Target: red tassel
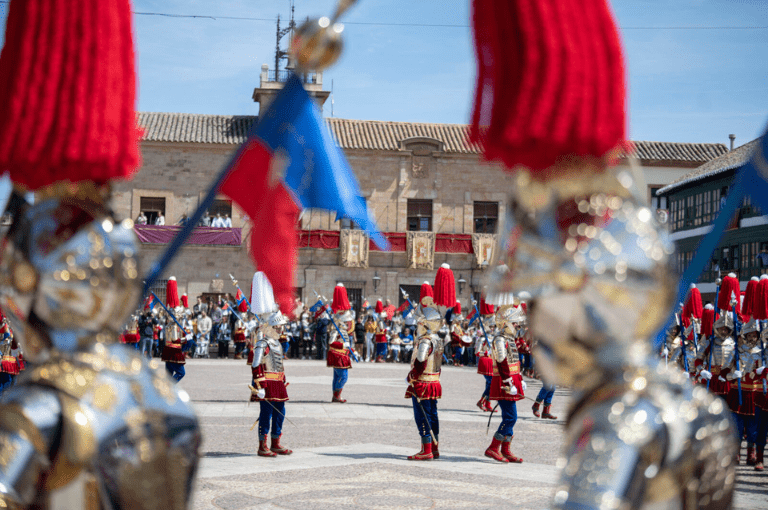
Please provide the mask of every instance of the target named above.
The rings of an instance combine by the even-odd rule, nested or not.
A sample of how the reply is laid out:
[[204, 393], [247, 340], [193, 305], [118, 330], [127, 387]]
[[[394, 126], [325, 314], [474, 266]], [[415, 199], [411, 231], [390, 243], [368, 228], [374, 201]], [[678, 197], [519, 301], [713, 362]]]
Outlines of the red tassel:
[[185, 308], [189, 308], [188, 301], [188, 297], [186, 293], [181, 296], [181, 306], [183, 306]]
[[491, 315], [495, 313], [495, 306], [486, 304], [485, 299], [484, 297], [481, 297], [479, 309], [482, 316], [489, 315]]
[[460, 301], [457, 300], [453, 311], [454, 314], [458, 315], [462, 313], [461, 305]]
[[168, 280], [166, 288], [166, 304], [168, 308], [173, 309], [180, 306], [180, 302], [178, 292], [178, 288], [176, 278], [172, 276]]
[[759, 320], [768, 320], [768, 275], [761, 275], [755, 295], [755, 301], [753, 308], [754, 317]]
[[626, 144], [624, 65], [618, 31], [606, 0], [473, 0], [473, 29], [478, 66], [474, 108], [470, 131], [471, 140], [482, 144], [487, 160], [501, 160], [509, 170], [521, 165], [529, 168], [540, 180], [555, 176], [557, 170], [552, 168], [565, 160], [583, 160], [604, 169], [606, 154]]
[[454, 276], [448, 264], [443, 264], [438, 270], [436, 275], [433, 289], [434, 293], [434, 303], [439, 306], [452, 307], [456, 304], [455, 283]]
[[702, 315], [701, 330], [701, 334], [705, 336], [711, 336], [713, 333], [713, 327], [715, 320], [715, 313], [714, 308], [709, 305], [704, 309]]
[[718, 301], [717, 306], [719, 310], [731, 311], [731, 300], [734, 295], [738, 299], [740, 295], [740, 284], [734, 273], [729, 273], [727, 276], [723, 277], [721, 284], [720, 292], [718, 296]]
[[432, 286], [427, 282], [424, 282], [421, 287], [420, 292], [420, 299], [427, 296], [432, 297], [434, 298], [434, 294]]
[[691, 316], [698, 319], [701, 319], [703, 310], [702, 300], [700, 290], [693, 284], [692, 284], [684, 306], [682, 312], [683, 318], [685, 322], [685, 326], [687, 327], [690, 321]]
[[376, 303], [375, 308], [375, 312], [377, 315], [382, 313], [384, 310], [383, 304], [381, 300], [378, 300]]
[[[351, 306], [348, 297], [346, 288], [341, 284], [337, 284], [334, 288], [333, 298], [332, 303], [332, 310], [334, 314], [340, 311], [350, 310]], [[378, 308], [378, 302], [377, 305]]]
[[747, 285], [741, 305], [741, 314], [747, 317], [751, 317], [754, 312], [755, 298], [759, 282], [758, 277], [752, 277]]
[[130, 177], [140, 165], [139, 136], [135, 116], [135, 57], [133, 48], [130, 3], [126, 0], [14, 0], [10, 5], [3, 49], [0, 58], [0, 96], [4, 105], [0, 110], [0, 168], [7, 168], [13, 181], [34, 190], [57, 181], [68, 180], [73, 182], [87, 180], [104, 183], [112, 179]]

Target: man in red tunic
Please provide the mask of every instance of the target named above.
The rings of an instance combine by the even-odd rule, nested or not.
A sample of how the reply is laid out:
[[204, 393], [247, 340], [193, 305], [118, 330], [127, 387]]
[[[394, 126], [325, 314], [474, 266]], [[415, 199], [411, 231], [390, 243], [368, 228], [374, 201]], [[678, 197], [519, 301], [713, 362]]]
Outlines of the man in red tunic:
[[351, 356], [353, 352], [354, 320], [346, 290], [341, 282], [334, 289], [332, 305], [331, 309], [336, 316], [335, 321], [336, 327], [332, 324], [327, 327], [331, 328], [328, 335], [330, 340], [327, 355], [327, 366], [334, 369], [332, 385], [333, 394], [332, 402], [343, 403], [347, 401], [340, 396], [348, 377], [348, 369], [352, 368], [351, 363]]
[[[176, 382], [180, 381], [185, 375], [185, 354], [183, 348], [184, 344], [189, 339], [170, 316], [165, 328], [165, 343], [162, 351], [161, 360], [166, 363], [166, 369]], [[183, 309], [179, 300], [177, 283], [176, 278], [173, 276], [169, 278], [166, 290], [166, 304], [169, 310], [173, 311], [179, 320]]]
[[[261, 337], [255, 344], [252, 368], [253, 383], [250, 387], [251, 391], [251, 400], [260, 402], [259, 427], [259, 444], [258, 455], [265, 457], [275, 457], [279, 455], [289, 455], [293, 451], [280, 445], [280, 440], [282, 433], [282, 427], [285, 416], [285, 403], [288, 399], [283, 362], [283, 351], [279, 338], [280, 334], [276, 329], [287, 322], [285, 317], [279, 311], [270, 315], [260, 329]], [[267, 445], [267, 434], [271, 434], [271, 446]]]
[[442, 317], [434, 305], [432, 297], [427, 296], [421, 299], [421, 309], [424, 316], [419, 318], [417, 329], [417, 334], [411, 364], [411, 370], [407, 377], [408, 387], [404, 398], [412, 398], [414, 416], [421, 439], [421, 450], [416, 454], [408, 457], [408, 460], [431, 460], [439, 457], [438, 445], [439, 433], [439, 422], [437, 408], [437, 401], [442, 395], [442, 389], [440, 381], [441, 366], [444, 349], [444, 341], [437, 334], [443, 323]]
[[516, 308], [512, 305], [501, 305], [496, 313], [496, 320], [497, 332], [492, 344], [492, 354], [494, 362], [494, 367], [489, 399], [498, 401], [501, 412], [502, 420], [485, 455], [500, 462], [510, 462], [521, 463], [522, 459], [512, 454], [510, 450], [510, 443], [513, 437], [513, 429], [517, 419], [516, 401], [524, 399], [525, 384], [520, 373], [520, 363], [515, 340], [516, 334], [514, 323], [521, 321], [522, 307]]

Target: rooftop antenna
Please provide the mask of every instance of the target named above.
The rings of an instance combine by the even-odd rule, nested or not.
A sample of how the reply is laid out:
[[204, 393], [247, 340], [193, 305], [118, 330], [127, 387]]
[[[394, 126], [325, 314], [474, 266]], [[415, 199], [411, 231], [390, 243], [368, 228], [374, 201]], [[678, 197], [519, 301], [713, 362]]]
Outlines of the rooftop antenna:
[[275, 64], [275, 81], [280, 81], [278, 78], [279, 72], [278, 72], [281, 59], [288, 59], [288, 64], [285, 68], [292, 68], [288, 51], [280, 49], [280, 41], [286, 34], [290, 33], [292, 34], [296, 27], [294, 16], [295, 7], [294, 0], [290, 0], [290, 5], [291, 13], [289, 22], [287, 27], [282, 29], [280, 27], [280, 15], [277, 16], [276, 39]]

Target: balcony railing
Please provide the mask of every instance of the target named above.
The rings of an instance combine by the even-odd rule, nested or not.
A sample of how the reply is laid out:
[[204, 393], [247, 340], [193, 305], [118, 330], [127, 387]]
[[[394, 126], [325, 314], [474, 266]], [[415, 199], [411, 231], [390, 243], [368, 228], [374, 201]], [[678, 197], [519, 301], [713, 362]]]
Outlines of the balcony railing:
[[[292, 74], [292, 70], [286, 69], [282, 69], [280, 70], [269, 70], [267, 77], [269, 82], [278, 82], [285, 83]], [[298, 75], [303, 84], [317, 84], [318, 76], [316, 72], [312, 71]]]

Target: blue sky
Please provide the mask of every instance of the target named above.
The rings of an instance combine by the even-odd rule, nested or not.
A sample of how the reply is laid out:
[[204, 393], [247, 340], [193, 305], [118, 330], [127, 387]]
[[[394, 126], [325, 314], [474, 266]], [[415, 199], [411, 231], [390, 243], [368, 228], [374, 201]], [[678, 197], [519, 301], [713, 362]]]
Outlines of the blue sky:
[[[768, 0], [622, 0], [613, 2], [626, 49], [629, 77], [630, 135], [633, 140], [728, 143], [728, 133], [736, 133], [738, 146], [758, 136], [768, 121], [768, 29], [718, 29], [682, 30], [669, 27], [768, 27]], [[419, 0], [415, 1], [361, 0], [346, 16], [345, 49], [341, 60], [323, 76], [327, 88], [334, 84], [334, 116], [343, 118], [466, 124], [472, 100], [475, 65], [469, 25], [469, 0]], [[140, 110], [229, 114], [257, 114], [258, 108], [251, 98], [262, 63], [274, 64], [275, 18], [279, 13], [285, 21], [289, 13], [289, 0], [134, 0], [135, 12], [262, 18], [266, 21], [135, 15], [135, 31], [138, 45]], [[329, 0], [296, 0], [296, 19], [331, 14], [335, 3]], [[369, 25], [363, 23], [415, 24], [420, 26]], [[327, 103], [324, 113], [329, 117], [332, 111]]]

